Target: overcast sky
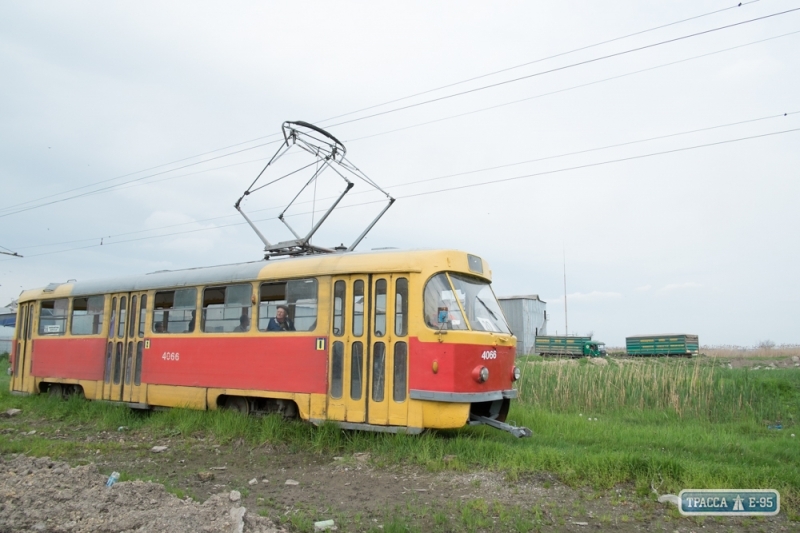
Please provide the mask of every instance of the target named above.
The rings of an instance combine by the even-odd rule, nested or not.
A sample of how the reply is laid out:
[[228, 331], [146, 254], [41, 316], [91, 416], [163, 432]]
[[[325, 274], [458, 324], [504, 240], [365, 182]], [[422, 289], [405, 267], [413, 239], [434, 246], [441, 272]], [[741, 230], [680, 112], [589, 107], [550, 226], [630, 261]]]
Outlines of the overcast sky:
[[[798, 1], [647, 1], [601, 2], [97, 2], [1, 2], [0, 11], [0, 250], [20, 252], [24, 259], [0, 256], [0, 306], [17, 297], [21, 290], [70, 279], [79, 280], [260, 259], [262, 244], [232, 207], [274, 151], [284, 120], [304, 120], [323, 126], [346, 144], [349, 159], [399, 200], [358, 248], [458, 248], [483, 256], [491, 265], [497, 295], [539, 294], [548, 307], [550, 333], [564, 333], [564, 263], [566, 270], [570, 333], [591, 333], [611, 345], [623, 345], [626, 334], [671, 332], [697, 333], [702, 344], [752, 345], [767, 338], [779, 343], [800, 343], [800, 237], [800, 127], [800, 13]], [[315, 241], [325, 247], [352, 240], [380, 206], [368, 204], [346, 208]], [[245, 208], [257, 218], [274, 218], [281, 193], [249, 198]], [[368, 202], [358, 185], [345, 205]], [[268, 219], [260, 223], [279, 241], [278, 227]], [[327, 119], [402, 98], [406, 99], [332, 120]]]

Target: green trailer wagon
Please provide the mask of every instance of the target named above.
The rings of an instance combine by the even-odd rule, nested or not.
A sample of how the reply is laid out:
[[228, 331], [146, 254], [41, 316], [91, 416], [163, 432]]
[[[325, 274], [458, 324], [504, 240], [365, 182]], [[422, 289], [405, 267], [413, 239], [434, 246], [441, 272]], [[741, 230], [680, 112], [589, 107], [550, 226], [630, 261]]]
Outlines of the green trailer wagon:
[[684, 334], [663, 334], [659, 335], [641, 335], [626, 337], [626, 351], [628, 356], [654, 356], [671, 355], [691, 357], [699, 354], [699, 342], [698, 335]]
[[535, 353], [545, 356], [581, 357], [585, 356], [596, 357], [605, 356], [606, 352], [604, 342], [593, 341], [591, 337], [538, 336], [535, 339]]

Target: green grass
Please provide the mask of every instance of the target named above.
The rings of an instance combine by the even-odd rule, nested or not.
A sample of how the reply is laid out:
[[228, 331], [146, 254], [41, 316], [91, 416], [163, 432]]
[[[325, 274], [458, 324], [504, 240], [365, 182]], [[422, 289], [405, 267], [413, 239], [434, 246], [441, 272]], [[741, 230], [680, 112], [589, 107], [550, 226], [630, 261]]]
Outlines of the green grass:
[[[287, 422], [276, 416], [249, 418], [227, 411], [204, 412], [176, 409], [146, 414], [106, 403], [88, 402], [75, 398], [65, 402], [44, 396], [11, 397], [4, 365], [0, 365], [0, 411], [17, 406], [24, 410], [22, 417], [40, 417], [65, 426], [87, 426], [99, 431], [115, 431], [120, 426], [161, 436], [210, 435], [223, 444], [240, 438], [251, 444], [277, 443], [299, 451], [340, 455], [368, 451], [374, 465], [419, 464], [432, 471], [485, 469], [504, 472], [509, 482], [534, 473], [550, 472], [567, 484], [603, 490], [625, 483], [634, 485], [642, 503], [652, 500], [651, 485], [661, 493], [675, 493], [685, 488], [774, 488], [781, 492], [782, 510], [796, 521], [800, 512], [800, 458], [796, 421], [800, 412], [800, 369], [763, 371], [728, 369], [701, 359], [649, 359], [598, 366], [594, 364], [538, 361], [524, 364], [519, 400], [513, 405], [508, 419], [533, 429], [534, 438], [518, 440], [507, 434], [484, 427], [468, 427], [454, 431], [431, 432], [418, 436], [344, 431], [329, 423], [318, 428], [302, 422]], [[0, 437], [0, 451], [76, 458], [86, 448], [111, 451], [114, 445], [27, 438], [24, 444]], [[429, 512], [427, 525], [441, 524], [441, 531], [486, 529], [486, 503], [463, 502], [456, 508]], [[542, 523], [541, 512], [504, 510], [506, 531], [537, 529]], [[291, 523], [298, 530], [307, 530], [309, 518], [301, 513]], [[385, 526], [394, 530], [402, 526], [387, 515]], [[768, 430], [767, 425], [782, 422], [783, 430]], [[445, 463], [448, 454], [456, 457]]]

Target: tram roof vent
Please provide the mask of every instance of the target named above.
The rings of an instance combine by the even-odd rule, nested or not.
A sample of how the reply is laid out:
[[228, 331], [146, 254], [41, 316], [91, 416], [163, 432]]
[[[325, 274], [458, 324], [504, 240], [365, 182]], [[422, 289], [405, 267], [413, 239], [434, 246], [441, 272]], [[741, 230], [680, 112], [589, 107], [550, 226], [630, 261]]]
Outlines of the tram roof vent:
[[[302, 121], [285, 121], [282, 126], [284, 141], [270, 160], [234, 205], [264, 244], [265, 258], [353, 251], [393, 203], [395, 199], [385, 191], [346, 158], [346, 149], [343, 143], [326, 131], [312, 124]], [[350, 190], [354, 187], [356, 182], [362, 182], [385, 197], [386, 205], [368, 225], [350, 246], [341, 245], [333, 248], [321, 247], [311, 243], [312, 238]], [[297, 193], [276, 218], [286, 226], [295, 238], [291, 240], [275, 243], [269, 241], [242, 209], [242, 202], [247, 196], [287, 178], [297, 178], [311, 174]], [[287, 212], [292, 206], [301, 203], [296, 200], [305, 192], [313, 195], [311, 211], [311, 229], [303, 236], [286, 220]], [[312, 156], [311, 164], [297, 164], [298, 168], [288, 171], [278, 170], [276, 164], [284, 155], [295, 147]], [[334, 179], [339, 178], [343, 181], [344, 189], [338, 196], [317, 200], [317, 188], [323, 175]], [[333, 200], [321, 216], [315, 220], [316, 203]]]

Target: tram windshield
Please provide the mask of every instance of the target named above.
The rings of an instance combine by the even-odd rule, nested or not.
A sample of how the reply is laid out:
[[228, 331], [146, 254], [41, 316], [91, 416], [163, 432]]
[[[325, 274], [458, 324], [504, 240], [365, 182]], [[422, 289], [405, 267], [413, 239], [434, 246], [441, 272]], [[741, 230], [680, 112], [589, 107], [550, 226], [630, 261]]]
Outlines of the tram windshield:
[[[467, 329], [467, 323], [472, 331], [484, 331], [511, 334], [499, 304], [488, 282], [456, 273], [447, 274], [441, 273], [430, 279], [426, 286], [424, 294], [425, 318], [427, 325], [435, 329], [445, 329], [462, 330]], [[462, 307], [466, 316], [466, 320], [461, 311]]]

